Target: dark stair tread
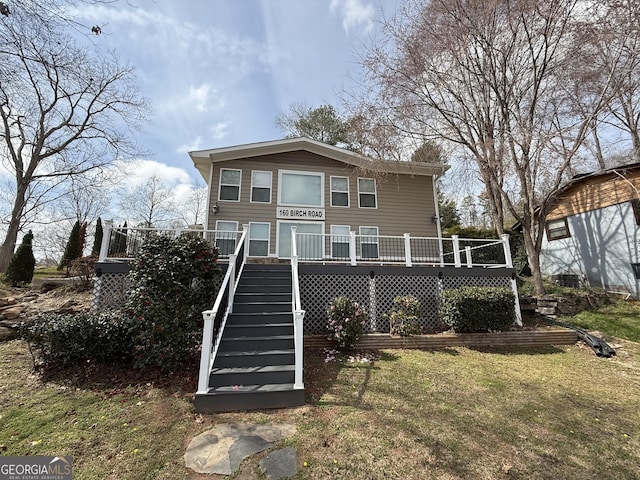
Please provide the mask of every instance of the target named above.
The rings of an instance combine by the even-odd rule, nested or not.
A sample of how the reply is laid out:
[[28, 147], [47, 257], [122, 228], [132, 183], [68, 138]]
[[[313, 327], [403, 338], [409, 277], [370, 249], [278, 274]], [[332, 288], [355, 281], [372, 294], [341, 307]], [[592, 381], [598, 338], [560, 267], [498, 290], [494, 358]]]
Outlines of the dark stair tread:
[[220, 387], [210, 387], [207, 394], [231, 394], [254, 393], [261, 393], [290, 391], [294, 391], [293, 383], [285, 383], [281, 384], [269, 384], [247, 385], [222, 386]]
[[218, 352], [216, 357], [223, 356], [227, 357], [242, 356], [242, 357], [249, 356], [272, 355], [284, 355], [295, 354], [295, 349], [277, 349], [273, 350], [266, 350], [244, 351], [240, 351]]
[[227, 337], [223, 336], [221, 341], [243, 341], [248, 340], [252, 341], [263, 340], [280, 340], [293, 339], [294, 335], [264, 335], [262, 336], [253, 336], [249, 337], [245, 336], [235, 337]]
[[269, 365], [263, 366], [241, 367], [233, 367], [213, 368], [211, 373], [220, 375], [231, 374], [256, 373], [285, 372], [295, 372], [295, 365], [287, 364], [289, 365]]
[[286, 327], [293, 326], [293, 321], [289, 322], [269, 323], [257, 323], [235, 324], [227, 324], [225, 328], [232, 328], [237, 329], [235, 328], [258, 327]]

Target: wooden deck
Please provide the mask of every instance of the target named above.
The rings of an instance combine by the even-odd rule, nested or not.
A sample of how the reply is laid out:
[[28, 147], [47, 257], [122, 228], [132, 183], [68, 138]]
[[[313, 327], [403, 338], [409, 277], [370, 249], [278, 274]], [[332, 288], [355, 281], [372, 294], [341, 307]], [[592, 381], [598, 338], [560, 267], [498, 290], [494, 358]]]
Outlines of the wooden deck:
[[[461, 346], [472, 347], [501, 346], [528, 346], [567, 345], [576, 343], [578, 339], [576, 331], [567, 329], [550, 329], [546, 330], [526, 331], [515, 331], [488, 333], [470, 333], [462, 334], [446, 333], [430, 335], [420, 335], [408, 337], [393, 337], [387, 334], [366, 334], [355, 345], [355, 349], [432, 349]], [[324, 337], [319, 335], [304, 336], [304, 348], [331, 348], [332, 343]]]

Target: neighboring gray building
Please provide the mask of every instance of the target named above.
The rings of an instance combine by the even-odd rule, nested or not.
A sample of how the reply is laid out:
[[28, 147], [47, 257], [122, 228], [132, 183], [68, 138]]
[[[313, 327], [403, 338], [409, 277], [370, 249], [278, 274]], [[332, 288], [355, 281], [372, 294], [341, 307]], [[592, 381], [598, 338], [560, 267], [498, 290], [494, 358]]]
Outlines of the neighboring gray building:
[[546, 217], [546, 227], [540, 257], [542, 274], [546, 276], [559, 276], [564, 280], [576, 278], [586, 286], [603, 288], [609, 291], [631, 294], [634, 298], [640, 298], [640, 212], [639, 208], [640, 164], [632, 164], [576, 177], [559, 191], [555, 202]]

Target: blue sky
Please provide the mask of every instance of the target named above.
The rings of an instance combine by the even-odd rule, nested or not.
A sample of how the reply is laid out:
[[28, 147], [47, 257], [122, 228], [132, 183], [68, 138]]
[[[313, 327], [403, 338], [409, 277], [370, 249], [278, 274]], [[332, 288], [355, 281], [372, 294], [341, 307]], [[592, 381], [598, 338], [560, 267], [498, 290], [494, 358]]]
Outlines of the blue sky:
[[[312, 107], [326, 103], [337, 104], [337, 92], [352, 85], [352, 77], [358, 75], [357, 54], [375, 33], [375, 21], [382, 13], [379, 3], [367, 0], [192, 0], [181, 2], [173, 0], [128, 0], [109, 5], [84, 7], [76, 13], [80, 21], [88, 25], [99, 24], [104, 33], [95, 39], [100, 48], [116, 51], [122, 59], [135, 67], [141, 92], [152, 102], [155, 114], [137, 140], [152, 153], [139, 175], [157, 174], [171, 183], [201, 180], [188, 155], [187, 151], [277, 139], [284, 136], [274, 124], [277, 113], [287, 110], [291, 102], [302, 102]], [[386, 0], [384, 13], [389, 13], [396, 2]]]

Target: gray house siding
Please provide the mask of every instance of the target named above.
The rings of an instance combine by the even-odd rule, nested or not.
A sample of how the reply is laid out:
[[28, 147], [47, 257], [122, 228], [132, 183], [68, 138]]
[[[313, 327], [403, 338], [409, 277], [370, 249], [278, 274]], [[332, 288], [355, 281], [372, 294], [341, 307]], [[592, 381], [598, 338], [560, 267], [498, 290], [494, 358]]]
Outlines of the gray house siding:
[[627, 292], [640, 299], [640, 285], [634, 274], [632, 264], [640, 262], [640, 232], [635, 220], [633, 209], [630, 202], [626, 202], [567, 217], [570, 237], [551, 241], [544, 238], [540, 256], [542, 273], [546, 275], [574, 274], [586, 281], [588, 285], [614, 291]]

